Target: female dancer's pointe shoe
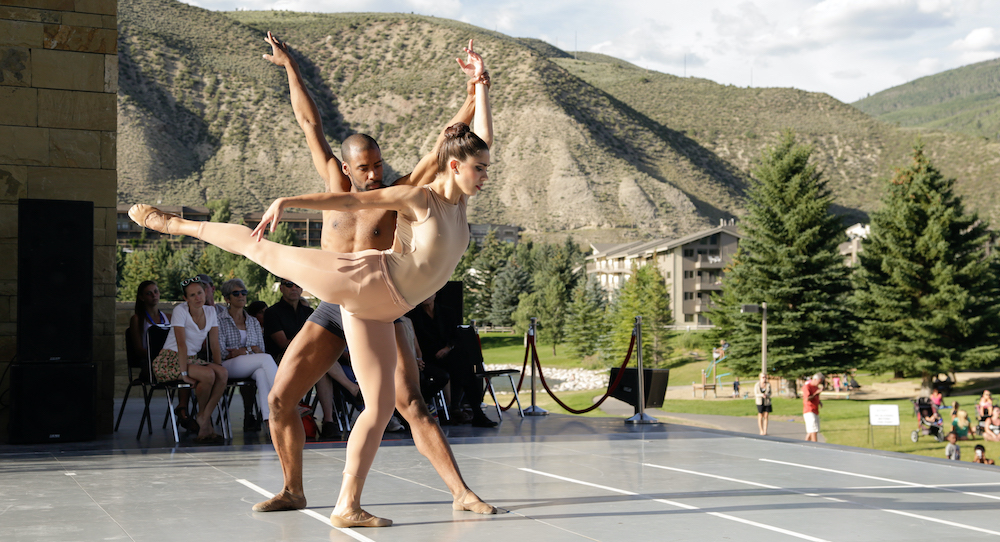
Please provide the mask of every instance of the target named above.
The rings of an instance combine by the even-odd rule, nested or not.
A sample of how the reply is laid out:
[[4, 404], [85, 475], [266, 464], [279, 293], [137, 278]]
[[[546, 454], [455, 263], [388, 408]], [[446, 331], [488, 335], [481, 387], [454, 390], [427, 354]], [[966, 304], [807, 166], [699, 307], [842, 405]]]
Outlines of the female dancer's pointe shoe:
[[[453, 505], [453, 510], [460, 511], [471, 511], [480, 514], [497, 514], [496, 508], [480, 500], [470, 489], [466, 489], [459, 497], [454, 500]], [[465, 501], [469, 495], [477, 499], [473, 501]]]
[[360, 509], [350, 513], [346, 516], [331, 514], [330, 519], [332, 526], [340, 528], [365, 527], [387, 527], [392, 525], [392, 520], [374, 516], [367, 512]]
[[168, 227], [169, 220], [178, 216], [171, 213], [164, 212], [154, 207], [143, 204], [135, 204], [128, 210], [128, 215], [135, 223], [146, 228], [163, 233], [169, 234]]

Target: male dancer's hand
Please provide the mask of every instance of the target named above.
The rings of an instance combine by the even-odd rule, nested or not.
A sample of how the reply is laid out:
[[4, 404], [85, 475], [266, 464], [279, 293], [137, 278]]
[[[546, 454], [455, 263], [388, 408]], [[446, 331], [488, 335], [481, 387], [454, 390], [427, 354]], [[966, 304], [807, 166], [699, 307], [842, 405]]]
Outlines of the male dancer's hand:
[[264, 59], [278, 66], [285, 67], [295, 62], [290, 55], [288, 51], [288, 47], [287, 43], [282, 42], [275, 37], [269, 30], [264, 40], [272, 47], [272, 55], [266, 54], [262, 55]]

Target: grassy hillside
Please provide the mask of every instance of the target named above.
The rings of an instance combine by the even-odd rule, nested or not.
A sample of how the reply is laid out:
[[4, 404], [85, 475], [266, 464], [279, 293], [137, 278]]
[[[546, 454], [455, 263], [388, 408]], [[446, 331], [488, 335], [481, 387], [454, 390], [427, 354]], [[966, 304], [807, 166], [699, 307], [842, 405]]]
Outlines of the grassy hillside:
[[[322, 190], [290, 108], [284, 71], [262, 60], [264, 31], [271, 30], [291, 45], [323, 117], [325, 133], [335, 149], [348, 133], [367, 132], [380, 141], [391, 179], [410, 170], [464, 99], [464, 79], [454, 59], [472, 37], [491, 68], [496, 135], [490, 184], [470, 205], [471, 221], [517, 224], [538, 235], [571, 232], [587, 240], [603, 241], [686, 234], [742, 212], [742, 196], [751, 162], [783, 127], [793, 127], [814, 144], [836, 194], [839, 210], [859, 218], [876, 203], [880, 179], [902, 160], [917, 134], [873, 119], [825, 95], [786, 89], [744, 89], [650, 72], [610, 57], [581, 53], [574, 56], [538, 40], [518, 39], [446, 19], [400, 14], [315, 14], [275, 11], [218, 13], [167, 0], [120, 0], [119, 5], [120, 86], [119, 99], [119, 200], [193, 204], [222, 197], [231, 198], [235, 213], [262, 209], [278, 195]], [[923, 136], [932, 154], [984, 211], [996, 209], [996, 166], [997, 148], [977, 139], [934, 133]]]
[[1000, 140], [1000, 58], [966, 66], [918, 79], [883, 91], [854, 103], [855, 107], [885, 121], [908, 127], [920, 127], [952, 131], [986, 138], [995, 141]]

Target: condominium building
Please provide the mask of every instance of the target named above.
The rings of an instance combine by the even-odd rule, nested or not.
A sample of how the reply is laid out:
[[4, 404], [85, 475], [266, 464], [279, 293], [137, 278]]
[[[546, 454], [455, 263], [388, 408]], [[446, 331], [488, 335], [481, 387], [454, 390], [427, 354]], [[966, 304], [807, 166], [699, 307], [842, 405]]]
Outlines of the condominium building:
[[742, 237], [733, 220], [721, 222], [719, 226], [677, 239], [660, 239], [622, 244], [593, 244], [593, 254], [587, 257], [587, 273], [596, 275], [602, 286], [612, 296], [632, 274], [633, 269], [655, 262], [664, 278], [669, 294], [670, 309], [673, 315], [673, 323], [678, 326], [711, 325], [704, 313], [711, 309], [711, 292], [721, 290], [723, 271], [737, 250], [739, 241]]

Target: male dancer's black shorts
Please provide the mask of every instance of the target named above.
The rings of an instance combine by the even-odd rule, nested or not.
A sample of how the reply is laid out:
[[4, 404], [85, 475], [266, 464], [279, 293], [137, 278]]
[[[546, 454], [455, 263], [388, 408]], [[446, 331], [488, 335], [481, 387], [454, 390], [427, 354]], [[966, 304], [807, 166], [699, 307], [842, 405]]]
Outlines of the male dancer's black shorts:
[[[307, 320], [321, 326], [335, 335], [346, 341], [346, 337], [343, 330], [343, 323], [341, 313], [340, 305], [324, 302], [320, 302], [319, 306], [315, 309]], [[401, 322], [401, 319], [396, 319], [394, 323]]]

